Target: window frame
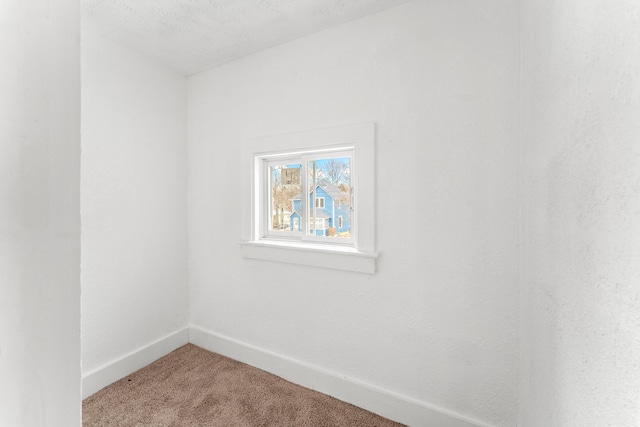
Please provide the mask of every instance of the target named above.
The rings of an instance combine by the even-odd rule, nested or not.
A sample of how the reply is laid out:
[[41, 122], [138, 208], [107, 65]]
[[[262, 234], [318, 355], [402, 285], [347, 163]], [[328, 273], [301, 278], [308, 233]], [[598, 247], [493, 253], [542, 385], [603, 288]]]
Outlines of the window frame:
[[[320, 244], [347, 246], [353, 246], [357, 232], [357, 226], [354, 218], [350, 223], [350, 237], [340, 238], [325, 236], [318, 236], [315, 230], [328, 230], [328, 222], [323, 218], [317, 218], [312, 225], [309, 199], [314, 200], [315, 209], [325, 209], [325, 197], [321, 196], [311, 195], [309, 176], [311, 172], [309, 164], [314, 161], [321, 160], [338, 159], [348, 157], [350, 161], [349, 166], [351, 174], [349, 184], [352, 192], [357, 182], [357, 170], [355, 158], [355, 152], [352, 146], [334, 146], [306, 151], [296, 150], [295, 152], [267, 153], [256, 156], [258, 160], [255, 173], [263, 181], [256, 186], [261, 192], [255, 214], [259, 216], [259, 240], [264, 241], [276, 240], [283, 241], [288, 240], [292, 242], [299, 241], [316, 242]], [[272, 168], [291, 164], [300, 164], [300, 180], [301, 229], [302, 233], [292, 230], [273, 230], [272, 226], [273, 220], [272, 189]]]
[[[375, 167], [374, 157], [375, 125], [371, 123], [360, 124], [298, 132], [262, 137], [245, 139], [242, 144], [242, 154], [241, 187], [243, 196], [241, 208], [241, 238], [240, 243], [243, 257], [249, 258], [374, 274], [376, 270], [375, 231], [374, 175]], [[266, 183], [260, 174], [264, 159], [270, 156], [274, 159], [284, 153], [294, 154], [306, 152], [329, 153], [336, 150], [344, 150], [346, 146], [353, 148], [352, 166], [355, 171], [351, 175], [351, 186], [356, 190], [351, 195], [354, 201], [354, 230], [351, 243], [346, 245], [308, 240], [298, 240], [267, 238], [261, 235], [263, 216], [260, 215], [260, 206], [264, 206], [266, 192], [260, 188]], [[308, 200], [303, 200], [305, 188], [301, 190], [301, 206], [308, 204]]]

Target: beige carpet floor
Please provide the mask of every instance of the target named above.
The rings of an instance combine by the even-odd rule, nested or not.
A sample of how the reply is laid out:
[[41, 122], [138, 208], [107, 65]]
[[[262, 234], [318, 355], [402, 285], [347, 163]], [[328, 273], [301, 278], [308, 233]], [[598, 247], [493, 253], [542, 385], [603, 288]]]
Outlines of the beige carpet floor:
[[83, 427], [106, 426], [223, 426], [227, 427], [280, 426], [300, 426], [398, 427], [402, 425], [326, 395], [293, 384], [276, 376], [225, 357], [188, 344], [127, 377], [105, 388], [83, 401]]

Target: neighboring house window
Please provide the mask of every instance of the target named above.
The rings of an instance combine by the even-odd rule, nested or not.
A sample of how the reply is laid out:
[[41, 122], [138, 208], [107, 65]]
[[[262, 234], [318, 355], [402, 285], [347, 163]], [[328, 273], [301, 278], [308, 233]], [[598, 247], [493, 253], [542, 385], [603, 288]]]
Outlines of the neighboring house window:
[[[371, 273], [375, 272], [374, 229], [374, 161], [373, 154], [374, 124], [364, 124], [247, 140], [242, 147], [243, 157], [242, 184], [248, 196], [242, 206], [243, 230], [242, 240], [243, 256], [247, 257]], [[309, 249], [317, 255], [309, 256]]]

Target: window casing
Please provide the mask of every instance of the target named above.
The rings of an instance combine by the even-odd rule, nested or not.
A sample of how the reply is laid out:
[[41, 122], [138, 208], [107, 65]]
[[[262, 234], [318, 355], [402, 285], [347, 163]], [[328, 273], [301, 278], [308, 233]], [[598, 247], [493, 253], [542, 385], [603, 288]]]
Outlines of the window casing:
[[[372, 122], [333, 128], [328, 128], [247, 139], [242, 142], [241, 190], [244, 195], [240, 210], [242, 227], [241, 244], [243, 258], [298, 264], [372, 274], [376, 272], [374, 181], [374, 152], [375, 126]], [[317, 173], [331, 159], [340, 159], [346, 156], [350, 158], [348, 186], [334, 174], [332, 183], [343, 192], [324, 186], [335, 196], [330, 198], [313, 185], [313, 177], [310, 173], [316, 165], [315, 184], [328, 177]], [[315, 199], [324, 196], [324, 208], [315, 207]], [[272, 174], [275, 166], [279, 172]], [[316, 195], [311, 193], [316, 188]]]

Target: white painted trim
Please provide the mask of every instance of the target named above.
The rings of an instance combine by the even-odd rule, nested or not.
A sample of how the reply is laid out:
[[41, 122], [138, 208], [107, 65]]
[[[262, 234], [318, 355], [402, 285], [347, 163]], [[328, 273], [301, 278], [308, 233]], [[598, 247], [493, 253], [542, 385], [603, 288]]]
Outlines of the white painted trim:
[[[275, 153], [317, 150], [332, 150], [338, 148], [353, 147], [354, 154], [352, 166], [356, 172], [352, 177], [354, 189], [358, 193], [354, 200], [354, 211], [356, 216], [352, 221], [356, 226], [352, 233], [352, 238], [359, 253], [368, 254], [375, 254], [375, 163], [374, 159], [375, 141], [375, 123], [363, 123], [351, 125], [312, 130], [247, 139], [243, 141], [241, 149], [241, 179], [240, 188], [246, 196], [242, 198], [241, 209], [241, 242], [260, 242], [260, 222], [264, 216], [256, 215], [256, 208], [263, 205], [263, 191], [259, 191], [260, 187], [260, 177], [258, 172], [263, 158]], [[304, 262], [297, 261], [310, 258], [308, 253], [289, 257], [285, 262], [308, 265]], [[259, 259], [279, 261], [273, 258], [276, 252], [263, 248], [258, 252], [271, 253]], [[369, 261], [373, 266], [371, 273], [375, 272], [375, 257]], [[345, 259], [341, 264], [346, 264], [350, 259]], [[246, 252], [257, 252], [249, 248]], [[324, 266], [316, 263], [311, 265]]]
[[246, 258], [294, 264], [372, 274], [376, 273], [376, 264], [377, 254], [364, 253], [347, 246], [309, 244], [304, 242], [264, 241], [257, 242], [253, 241], [240, 242], [243, 257]]
[[205, 329], [195, 325], [189, 325], [189, 342], [200, 347], [258, 368], [305, 387], [329, 395], [387, 418], [414, 427], [490, 427], [490, 426], [453, 412], [347, 377], [320, 367], [290, 358]]
[[163, 357], [178, 348], [189, 343], [189, 326], [155, 341], [128, 354], [116, 360], [82, 375], [82, 398], [85, 399], [103, 388]]

